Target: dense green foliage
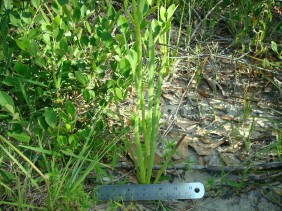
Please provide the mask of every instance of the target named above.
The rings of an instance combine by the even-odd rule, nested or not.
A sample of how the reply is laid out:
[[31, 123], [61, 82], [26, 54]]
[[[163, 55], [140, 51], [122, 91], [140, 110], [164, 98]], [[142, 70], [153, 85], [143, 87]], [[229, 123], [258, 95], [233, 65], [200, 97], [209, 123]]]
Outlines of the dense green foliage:
[[[159, 104], [162, 80], [162, 76], [169, 74], [170, 54], [176, 55], [177, 51], [169, 49], [170, 44], [179, 46], [180, 33], [174, 44], [170, 36], [170, 31], [173, 24], [186, 29], [187, 35], [183, 41], [188, 48], [195, 36], [194, 32], [195, 28], [192, 10], [198, 11], [204, 21], [200, 24], [205, 26], [202, 31], [195, 31], [201, 35], [202, 40], [211, 39], [216, 33], [217, 29], [225, 27], [240, 50], [251, 49], [255, 55], [273, 55], [277, 64], [264, 59], [262, 65], [277, 65], [281, 56], [281, 39], [282, 24], [273, 17], [272, 11], [275, 1], [242, 1], [179, 1], [175, 0], [159, 1], [124, 1], [125, 12], [121, 1], [103, 1], [98, 4], [93, 1], [61, 0], [54, 1], [46, 0], [17, 1], [5, 0], [0, 2], [0, 165], [0, 204], [22, 208], [58, 210], [67, 207], [71, 209], [82, 209], [90, 206], [90, 195], [84, 191], [84, 180], [90, 172], [95, 171], [97, 181], [106, 174], [102, 167], [102, 161], [115, 163], [120, 153], [132, 151], [127, 135], [131, 128], [134, 132], [138, 157], [135, 161], [138, 181], [142, 183], [150, 183], [159, 122], [160, 118]], [[119, 114], [120, 102], [126, 100], [132, 84], [137, 92], [137, 110], [131, 119], [132, 128], [124, 122], [130, 122]], [[148, 84], [149, 92], [148, 111], [144, 103], [144, 91]], [[163, 60], [159, 60], [154, 53], [156, 43], [161, 44], [160, 50]], [[144, 134], [145, 143], [141, 147], [139, 135]], [[28, 197], [33, 189], [40, 197]], [[158, 94], [157, 100], [152, 99], [155, 86]], [[159, 75], [159, 81], [155, 84], [153, 79]], [[146, 59], [150, 61], [147, 66], [142, 64]], [[140, 111], [142, 118], [137, 117]], [[174, 12], [178, 15], [173, 19]]]

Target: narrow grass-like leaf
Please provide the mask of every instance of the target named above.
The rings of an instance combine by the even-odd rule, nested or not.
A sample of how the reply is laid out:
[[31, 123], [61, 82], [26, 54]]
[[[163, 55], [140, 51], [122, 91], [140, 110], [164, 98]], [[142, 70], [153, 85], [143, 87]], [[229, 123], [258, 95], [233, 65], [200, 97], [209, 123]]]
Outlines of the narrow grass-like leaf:
[[161, 116], [160, 111], [160, 103], [161, 93], [161, 89], [163, 78], [164, 73], [165, 71], [165, 67], [167, 63], [167, 60], [164, 58], [162, 62], [162, 64], [160, 72], [158, 76], [158, 79], [156, 87], [156, 91], [153, 114], [152, 119], [152, 131], [150, 147], [150, 154], [148, 170], [147, 175], [147, 182], [149, 182], [150, 178], [151, 178], [154, 160], [154, 155], [156, 148], [156, 143], [158, 128], [159, 121]]
[[18, 146], [20, 147], [34, 151], [38, 153], [49, 154], [47, 155], [51, 155], [54, 153], [50, 150], [46, 150], [41, 148], [29, 146], [21, 145]]
[[[142, 104], [142, 99], [143, 95], [142, 84], [143, 77], [142, 76], [142, 49], [141, 36], [140, 25], [141, 21], [140, 17], [138, 13], [138, 5], [137, 5], [135, 0], [132, 1], [133, 5], [133, 11], [134, 27], [136, 38], [136, 43], [135, 43], [137, 55], [137, 65], [135, 77], [135, 86], [137, 90], [138, 100], [137, 98], [136, 110], [137, 112], [141, 110], [142, 110], [142, 117], [144, 113], [142, 108], [140, 107], [144, 104]], [[139, 167], [135, 166], [140, 169], [139, 173], [140, 183], [145, 183], [146, 172], [144, 164], [144, 157], [142, 147], [140, 141], [140, 118], [138, 112], [135, 119], [134, 132], [134, 136], [137, 153]], [[144, 127], [143, 130], [145, 129]]]
[[[152, 132], [154, 133], [156, 131], [152, 131], [153, 123], [152, 121], [152, 117], [154, 100], [154, 84], [155, 68], [155, 64], [154, 45], [153, 40], [152, 27], [150, 27], [149, 32], [149, 61], [148, 88], [148, 111], [146, 121], [147, 127], [145, 145], [144, 158], [145, 156], [145, 163], [147, 167], [147, 164], [148, 154], [150, 150], [150, 142], [154, 141], [156, 141], [152, 139]], [[151, 179], [147, 177], [151, 176], [147, 174], [146, 179], [147, 184], [149, 179], [150, 180]], [[151, 165], [149, 163], [148, 169], [149, 169]]]
[[21, 80], [19, 80], [20, 86], [21, 91], [27, 105], [31, 113], [32, 113], [32, 108], [28, 97], [27, 96], [26, 90]]
[[[34, 165], [32, 161], [27, 158], [24, 154], [17, 149], [14, 145], [9, 142], [11, 141], [9, 141], [1, 135], [0, 136], [0, 140], [1, 140], [6, 144], [9, 146], [19, 155], [28, 163], [32, 166], [33, 169], [38, 172], [39, 175], [46, 181], [47, 179], [43, 173]], [[3, 148], [5, 149], [1, 144], [2, 150]]]
[[[21, 204], [20, 206], [23, 208], [31, 209], [36, 210], [47, 210], [47, 209], [43, 207], [39, 207], [28, 204]], [[20, 203], [16, 202], [0, 201], [0, 205], [8, 205], [12, 206], [17, 207], [20, 205], [18, 204]]]
[[31, 181], [34, 186], [39, 190], [41, 191], [38, 184], [36, 182], [29, 173], [21, 164], [10, 152], [6, 150], [6, 148], [2, 145], [0, 145], [0, 146], [5, 153], [12, 159], [10, 160], [13, 160], [21, 170]]
[[8, 192], [9, 190], [9, 192], [14, 194], [14, 191], [8, 186], [2, 182], [0, 180], [0, 186], [4, 187]]
[[48, 86], [40, 82], [28, 79], [20, 79], [23, 81], [36, 85], [41, 86], [47, 88]]

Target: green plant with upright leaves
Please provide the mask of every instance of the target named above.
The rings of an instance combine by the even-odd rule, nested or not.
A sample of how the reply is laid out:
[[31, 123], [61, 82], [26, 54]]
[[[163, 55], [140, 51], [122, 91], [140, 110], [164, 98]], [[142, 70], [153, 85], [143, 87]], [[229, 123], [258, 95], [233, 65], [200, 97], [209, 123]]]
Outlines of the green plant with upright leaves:
[[[159, 122], [161, 116], [160, 111], [160, 107], [161, 88], [164, 75], [168, 67], [168, 47], [166, 46], [167, 42], [167, 33], [170, 28], [173, 14], [176, 6], [172, 5], [166, 9], [165, 7], [160, 5], [160, 1], [156, 1], [156, 6], [153, 6], [154, 1], [138, 0], [139, 1], [132, 0], [132, 14], [129, 12], [127, 2], [125, 0], [125, 5], [128, 16], [134, 28], [134, 44], [132, 48], [127, 47], [128, 54], [127, 59], [132, 69], [135, 86], [137, 94], [136, 112], [134, 113], [132, 118], [134, 123], [134, 144], [137, 156], [132, 158], [136, 168], [138, 183], [150, 183], [151, 181], [157, 138]], [[161, 51], [163, 58], [158, 68], [155, 53], [155, 44], [158, 43], [165, 45], [161, 47]], [[126, 28], [128, 24], [125, 18], [121, 17], [119, 22], [120, 27], [126, 40]], [[149, 23], [147, 18], [154, 10], [158, 10], [158, 20], [153, 20]], [[129, 151], [133, 156], [133, 150], [130, 143], [126, 143]], [[148, 65], [144, 65], [143, 61], [148, 57]], [[145, 92], [148, 92], [147, 105], [145, 98]], [[144, 138], [144, 142], [142, 144], [141, 135], [142, 134]], [[148, 52], [148, 54], [143, 53], [145, 48]], [[156, 84], [154, 80], [156, 76], [158, 78]], [[158, 182], [159, 178], [158, 176], [154, 182]], [[145, 81], [147, 81], [147, 87], [144, 85]]]

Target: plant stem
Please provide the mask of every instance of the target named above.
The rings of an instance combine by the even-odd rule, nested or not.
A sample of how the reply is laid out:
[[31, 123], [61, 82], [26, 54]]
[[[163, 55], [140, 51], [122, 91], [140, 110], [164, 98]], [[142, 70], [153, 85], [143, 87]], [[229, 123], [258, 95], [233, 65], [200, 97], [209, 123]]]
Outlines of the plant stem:
[[[135, 77], [135, 85], [137, 89], [138, 95], [137, 103], [136, 108], [137, 114], [136, 112], [134, 130], [135, 142], [137, 153], [139, 166], [140, 172], [139, 170], [140, 175], [139, 179], [140, 179], [139, 183], [145, 183], [145, 173], [146, 175], [145, 169], [143, 153], [142, 147], [140, 141], [140, 119], [138, 111], [139, 111], [141, 106], [142, 106], [142, 96], [143, 98], [142, 89], [142, 48], [141, 37], [140, 24], [141, 20], [139, 18], [139, 14], [137, 10], [137, 6], [135, 0], [132, 1], [133, 5], [133, 12], [134, 26], [136, 38], [136, 42], [135, 44], [137, 55], [137, 65]], [[142, 110], [142, 117], [143, 115], [143, 108]]]
[[161, 167], [161, 168], [158, 172], [156, 177], [154, 181], [154, 183], [157, 183], [159, 180], [161, 176], [167, 167], [168, 164], [172, 157], [175, 153], [178, 148], [183, 141], [186, 135], [185, 133], [179, 140], [175, 147], [170, 151], [167, 158], [165, 162]]

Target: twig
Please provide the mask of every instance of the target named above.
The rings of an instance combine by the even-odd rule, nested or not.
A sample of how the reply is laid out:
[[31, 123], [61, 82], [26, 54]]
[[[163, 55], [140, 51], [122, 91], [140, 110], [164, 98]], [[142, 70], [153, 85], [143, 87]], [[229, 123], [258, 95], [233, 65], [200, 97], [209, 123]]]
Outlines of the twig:
[[206, 15], [200, 22], [196, 27], [194, 31], [193, 32], [193, 33], [190, 38], [191, 41], [194, 37], [199, 28], [202, 24], [213, 11], [219, 4], [223, 2], [223, 0], [222, 0], [218, 2]]
[[[252, 171], [256, 171], [277, 170], [281, 170], [282, 168], [282, 162], [270, 162], [266, 163], [261, 163], [253, 164], [249, 166], [210, 166], [212, 165], [206, 166], [197, 165], [181, 164], [176, 164], [172, 166], [169, 166], [165, 169], [170, 170], [193, 170], [198, 171], [219, 172], [229, 172], [231, 171], [235, 173], [243, 172], [247, 170]], [[136, 168], [132, 165], [127, 163], [119, 163], [113, 168], [118, 169], [129, 169]], [[155, 171], [161, 169], [162, 165], [156, 165], [152, 167]]]
[[162, 138], [167, 135], [169, 131], [172, 126], [173, 123], [175, 119], [179, 109], [188, 90], [188, 88], [190, 85], [195, 76], [196, 72], [196, 68], [191, 78], [186, 87], [184, 92], [181, 97], [180, 101], [176, 110], [173, 117], [172, 116], [172, 120], [170, 124], [167, 128], [167, 129], [162, 136]]
[[279, 178], [280, 178], [281, 181], [282, 177], [282, 172], [279, 172], [274, 174], [268, 175], [270, 174], [264, 175], [259, 175], [251, 174], [247, 176], [247, 180], [249, 181], [258, 182], [270, 182]]
[[[282, 75], [282, 73], [281, 72], [273, 71], [272, 70], [261, 67], [254, 65], [248, 63], [240, 58], [233, 58], [229, 56], [219, 55], [212, 55], [217, 58], [225, 59], [237, 62], [251, 67], [256, 68], [263, 71], [274, 74], [278, 75]], [[168, 58], [173, 59], [191, 59], [199, 57], [203, 57], [211, 55], [212, 54], [198, 54], [200, 55], [186, 56], [170, 57]]]

